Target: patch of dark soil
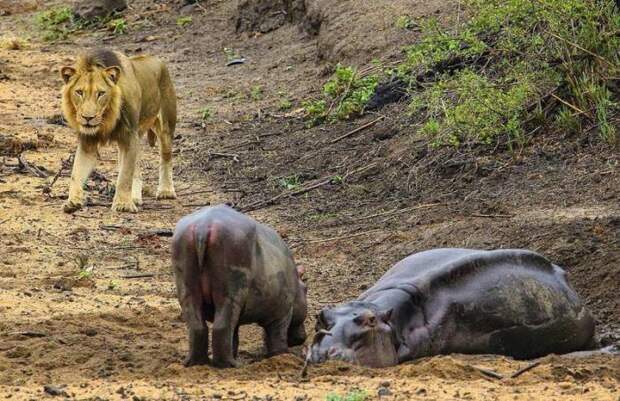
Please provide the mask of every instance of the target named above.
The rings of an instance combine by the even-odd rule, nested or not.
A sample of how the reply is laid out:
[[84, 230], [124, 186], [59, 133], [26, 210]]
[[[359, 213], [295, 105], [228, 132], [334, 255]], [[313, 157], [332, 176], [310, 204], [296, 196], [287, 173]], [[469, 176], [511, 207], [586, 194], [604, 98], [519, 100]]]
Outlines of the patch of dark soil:
[[241, 0], [238, 5], [236, 19], [236, 28], [237, 32], [255, 32], [266, 33], [276, 29], [287, 23], [295, 22], [303, 20], [306, 10], [305, 0]]

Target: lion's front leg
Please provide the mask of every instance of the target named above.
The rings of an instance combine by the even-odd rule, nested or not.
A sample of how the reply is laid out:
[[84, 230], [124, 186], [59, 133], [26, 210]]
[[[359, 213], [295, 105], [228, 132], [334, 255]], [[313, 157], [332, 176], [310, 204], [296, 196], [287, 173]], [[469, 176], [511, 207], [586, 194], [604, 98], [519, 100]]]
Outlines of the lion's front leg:
[[132, 138], [127, 144], [119, 144], [119, 171], [114, 199], [112, 205], [112, 210], [119, 212], [137, 212], [137, 208], [133, 199], [132, 192], [134, 177], [134, 173], [138, 157], [138, 148], [139, 144], [136, 138]]
[[84, 204], [84, 191], [83, 187], [96, 164], [97, 152], [97, 146], [85, 144], [83, 141], [79, 141], [74, 160], [69, 189], [69, 193], [68, 198], [63, 207], [64, 212], [68, 213], [72, 213], [82, 208]]

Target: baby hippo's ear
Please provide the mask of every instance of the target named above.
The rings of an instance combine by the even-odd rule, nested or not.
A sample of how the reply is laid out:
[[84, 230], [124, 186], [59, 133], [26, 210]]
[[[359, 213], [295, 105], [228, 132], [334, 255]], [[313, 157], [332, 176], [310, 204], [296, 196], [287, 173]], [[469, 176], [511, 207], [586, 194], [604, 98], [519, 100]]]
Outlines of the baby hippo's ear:
[[302, 265], [297, 265], [296, 268], [298, 275], [299, 278], [302, 279], [304, 274], [305, 274], [305, 267]]
[[383, 311], [381, 311], [378, 315], [379, 319], [385, 323], [389, 323], [390, 320], [392, 316], [393, 311], [394, 310], [390, 308], [390, 309]]
[[74, 76], [76, 72], [75, 68], [68, 66], [64, 66], [60, 68], [60, 73], [63, 80], [66, 83]]

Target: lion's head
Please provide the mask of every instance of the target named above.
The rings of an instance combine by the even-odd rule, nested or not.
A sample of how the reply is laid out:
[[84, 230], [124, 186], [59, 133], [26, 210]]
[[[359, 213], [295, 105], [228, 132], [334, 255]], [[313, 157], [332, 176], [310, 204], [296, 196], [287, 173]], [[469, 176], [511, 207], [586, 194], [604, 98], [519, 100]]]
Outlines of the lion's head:
[[80, 56], [75, 66], [63, 66], [60, 71], [64, 82], [62, 105], [63, 113], [69, 125], [83, 135], [88, 136], [106, 136], [113, 130], [120, 115], [122, 99], [122, 91], [118, 85], [118, 81], [122, 72], [118, 59], [113, 52], [104, 52]]

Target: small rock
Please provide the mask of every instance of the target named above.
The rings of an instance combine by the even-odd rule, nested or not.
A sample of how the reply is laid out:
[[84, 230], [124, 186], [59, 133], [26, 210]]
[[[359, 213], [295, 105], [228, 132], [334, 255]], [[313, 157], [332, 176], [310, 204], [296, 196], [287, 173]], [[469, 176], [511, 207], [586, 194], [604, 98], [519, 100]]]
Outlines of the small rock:
[[93, 328], [87, 328], [83, 330], [82, 329], [81, 333], [87, 336], [92, 337], [98, 334], [97, 330]]
[[388, 396], [392, 394], [391, 390], [388, 389], [390, 388], [384, 387], [380, 387], [377, 392], [379, 397], [381, 397]]
[[44, 388], [44, 392], [52, 396], [68, 396], [68, 395], [64, 390], [62, 387], [51, 385], [45, 385]]

